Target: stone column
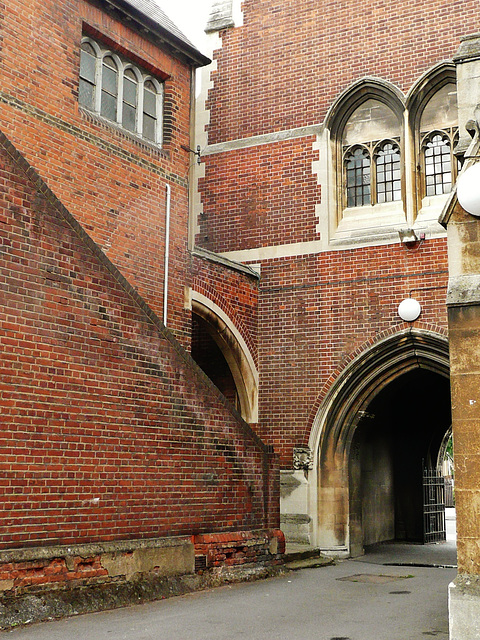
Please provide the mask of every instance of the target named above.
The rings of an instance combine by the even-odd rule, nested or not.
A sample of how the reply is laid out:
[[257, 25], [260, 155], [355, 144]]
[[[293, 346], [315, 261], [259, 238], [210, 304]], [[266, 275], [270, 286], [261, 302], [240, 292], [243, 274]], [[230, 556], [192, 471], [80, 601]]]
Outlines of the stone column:
[[[455, 492], [457, 516], [458, 576], [449, 588], [450, 640], [472, 640], [480, 638], [480, 220], [466, 213], [453, 196], [442, 220], [448, 231], [449, 273], [448, 309], [455, 475]], [[456, 57], [460, 140], [457, 150], [466, 157], [480, 154], [478, 125], [474, 121], [477, 104], [480, 103], [480, 34], [463, 39]]]

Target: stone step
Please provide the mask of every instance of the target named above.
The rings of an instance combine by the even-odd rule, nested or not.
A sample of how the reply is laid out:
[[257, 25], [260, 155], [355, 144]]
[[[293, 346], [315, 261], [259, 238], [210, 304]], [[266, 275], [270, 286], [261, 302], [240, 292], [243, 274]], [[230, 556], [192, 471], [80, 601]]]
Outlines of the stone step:
[[285, 567], [292, 570], [325, 566], [334, 564], [334, 560], [329, 557], [322, 556], [319, 548], [311, 547], [307, 545], [291, 544], [287, 544], [286, 552], [284, 556], [285, 563]]
[[316, 568], [333, 565], [335, 564], [335, 561], [331, 558], [323, 556], [314, 557], [297, 560], [289, 561], [285, 563], [285, 567], [290, 570], [297, 570], [311, 568]]

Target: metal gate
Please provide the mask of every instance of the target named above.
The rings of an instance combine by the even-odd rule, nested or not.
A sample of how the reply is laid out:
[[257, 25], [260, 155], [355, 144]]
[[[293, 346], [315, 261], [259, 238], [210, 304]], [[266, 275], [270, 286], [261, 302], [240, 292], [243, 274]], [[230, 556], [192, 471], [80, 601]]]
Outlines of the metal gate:
[[424, 468], [423, 473], [423, 517], [424, 543], [438, 542], [446, 540], [445, 510], [445, 483], [443, 475], [435, 469]]

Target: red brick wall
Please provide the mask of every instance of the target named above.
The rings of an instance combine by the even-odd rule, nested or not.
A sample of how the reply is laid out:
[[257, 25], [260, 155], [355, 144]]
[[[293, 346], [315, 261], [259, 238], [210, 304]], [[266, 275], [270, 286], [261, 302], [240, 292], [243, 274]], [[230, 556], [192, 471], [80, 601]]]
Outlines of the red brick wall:
[[209, 93], [210, 123], [208, 128], [210, 144], [323, 122], [328, 108], [339, 94], [357, 79], [366, 76], [380, 77], [390, 81], [406, 92], [421, 75], [438, 62], [452, 57], [458, 47], [460, 37], [475, 32], [478, 15], [477, 0], [430, 0], [424, 3], [402, 0], [393, 4], [387, 0], [367, 3], [357, 2], [332, 2], [276, 0], [243, 0], [244, 26], [224, 31], [222, 35], [223, 47], [214, 55], [218, 61], [218, 70], [212, 77], [216, 87]]
[[192, 284], [193, 290], [205, 296], [221, 309], [230, 319], [245, 341], [256, 364], [258, 364], [258, 278], [248, 275], [214, 262], [193, 255], [191, 264]]
[[0, 447], [2, 499], [0, 506], [2, 529], [1, 548], [62, 544], [278, 527], [278, 488], [276, 459], [245, 424], [228, 411], [223, 398], [144, 303], [13, 147], [3, 138], [9, 156], [2, 148], [0, 158], [0, 374], [1, 416]]
[[[169, 314], [171, 327], [184, 344], [188, 345], [188, 315], [184, 310], [184, 286], [188, 280], [186, 266], [188, 153], [181, 149], [181, 145], [189, 145], [190, 91], [190, 67], [136, 32], [133, 24], [125, 26], [115, 11], [101, 10], [96, 3], [48, 0], [9, 0], [2, 9], [0, 71], [0, 118], [3, 131], [8, 131], [12, 141], [130, 282], [159, 314], [163, 304], [163, 258], [164, 254], [166, 183], [172, 186], [171, 267]], [[103, 36], [118, 44], [120, 51], [148, 69], [167, 77], [165, 85], [165, 107], [171, 121], [166, 142], [160, 151], [80, 111], [78, 104], [79, 53], [82, 29], [94, 29]]]
[[198, 243], [209, 250], [221, 252], [320, 239], [315, 227], [318, 221], [315, 212], [315, 204], [320, 201], [321, 190], [310, 164], [317, 159], [318, 153], [313, 151], [314, 136], [247, 148], [239, 151], [222, 153], [204, 157], [207, 178], [200, 180], [199, 187], [201, 191], [204, 212], [199, 221]]
[[[416, 2], [385, 3], [331, 3], [245, 0], [242, 4], [244, 25], [221, 32], [222, 46], [215, 54], [217, 65], [207, 103], [209, 111], [208, 140], [210, 145], [312, 125], [321, 126], [330, 107], [341, 93], [361, 78], [372, 76], [390, 82], [406, 94], [428, 69], [453, 56], [479, 7], [476, 1], [453, 2], [436, 0], [421, 6]], [[446, 324], [445, 296], [447, 281], [446, 243], [443, 239], [427, 240], [417, 251], [407, 252], [400, 243], [292, 257], [261, 260], [258, 320], [260, 389], [258, 433], [280, 453], [282, 468], [292, 468], [292, 446], [307, 445], [315, 414], [329, 386], [348, 361], [380, 337], [407, 327], [397, 315], [398, 304], [412, 291], [423, 307], [423, 314], [413, 325], [445, 333]], [[322, 203], [328, 183], [318, 184], [311, 162], [319, 160], [326, 171], [329, 159], [312, 148], [316, 138], [307, 135], [294, 139], [273, 141], [265, 144], [204, 155], [205, 177], [199, 184], [203, 206], [198, 243], [213, 251], [226, 252], [319, 240], [316, 205]]]
[[272, 444], [281, 457], [282, 466], [292, 468], [292, 447], [307, 445], [318, 404], [335, 378], [349, 361], [381, 337], [409, 327], [397, 314], [398, 304], [411, 293], [422, 304], [422, 314], [414, 326], [442, 332], [446, 330], [446, 288], [448, 279], [446, 241], [441, 239], [425, 242], [417, 252], [408, 252], [401, 245], [374, 247], [267, 261], [262, 263], [259, 310], [261, 319], [259, 332], [260, 356], [260, 424], [257, 431], [264, 440]]

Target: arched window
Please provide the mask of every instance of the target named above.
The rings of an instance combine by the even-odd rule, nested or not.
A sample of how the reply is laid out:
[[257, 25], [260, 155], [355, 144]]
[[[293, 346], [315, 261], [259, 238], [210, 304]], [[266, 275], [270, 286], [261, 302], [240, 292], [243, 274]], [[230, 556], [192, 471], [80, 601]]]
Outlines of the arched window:
[[401, 199], [401, 180], [400, 151], [398, 145], [392, 142], [388, 141], [383, 143], [378, 147], [375, 158], [376, 172], [376, 202], [380, 203], [396, 201]]
[[[402, 117], [398, 110], [393, 108], [385, 101], [371, 97], [363, 100], [353, 93], [352, 98], [356, 102], [356, 106], [340, 118], [339, 126], [335, 133], [337, 139], [342, 145], [343, 170], [341, 174], [341, 189], [342, 195], [339, 199], [339, 222], [347, 215], [349, 224], [353, 224], [353, 208], [369, 206], [376, 209], [372, 214], [377, 220], [381, 214], [377, 206], [402, 200], [402, 174], [400, 144], [402, 128]], [[366, 218], [359, 218], [359, 224], [369, 225]], [[365, 216], [364, 211], [358, 215]]]
[[348, 150], [345, 157], [347, 207], [354, 207], [370, 204], [371, 200], [371, 166], [370, 155], [367, 149], [363, 147], [358, 147]]
[[118, 85], [118, 71], [114, 60], [111, 56], [107, 56], [103, 59], [102, 66], [101, 101], [100, 114], [106, 118], [115, 122], [117, 119], [117, 107]]
[[157, 141], [157, 132], [158, 108], [157, 91], [154, 84], [151, 80], [147, 80], [144, 85], [143, 114], [143, 136], [148, 139], [153, 141]]
[[425, 196], [439, 195], [450, 192], [452, 185], [452, 169], [451, 142], [447, 133], [434, 132], [426, 137], [424, 141], [425, 183]]
[[[415, 130], [417, 159], [416, 163], [417, 173], [416, 185], [419, 211], [425, 211], [429, 207], [441, 206], [442, 198], [438, 199], [439, 204], [429, 198], [449, 193], [456, 179], [458, 168], [458, 162], [453, 153], [458, 135], [458, 113], [456, 84], [450, 76], [451, 72], [448, 67], [442, 75], [440, 68], [436, 87], [434, 82], [425, 83], [424, 94], [420, 91], [417, 99], [412, 102], [412, 120]], [[427, 90], [433, 83], [433, 89]]]
[[134, 132], [137, 131], [137, 116], [138, 84], [136, 76], [131, 68], [125, 70], [123, 81], [123, 98], [122, 121], [123, 126], [130, 131]]
[[122, 127], [126, 130], [156, 144], [161, 144], [163, 84], [149, 75], [141, 68], [133, 65], [121, 56], [108, 51], [99, 44], [88, 37], [82, 41], [80, 57], [79, 92], [79, 105]]
[[94, 110], [95, 106], [96, 67], [96, 54], [94, 49], [90, 43], [84, 42], [81, 47], [80, 58], [79, 98], [80, 104], [90, 110]]
[[402, 196], [401, 185], [401, 162], [399, 145], [393, 140], [384, 140], [377, 144], [367, 143], [346, 148], [344, 158], [345, 170], [346, 204], [347, 208], [386, 203], [401, 200]]

